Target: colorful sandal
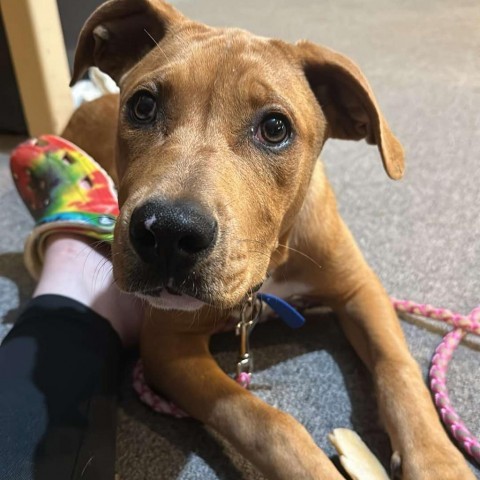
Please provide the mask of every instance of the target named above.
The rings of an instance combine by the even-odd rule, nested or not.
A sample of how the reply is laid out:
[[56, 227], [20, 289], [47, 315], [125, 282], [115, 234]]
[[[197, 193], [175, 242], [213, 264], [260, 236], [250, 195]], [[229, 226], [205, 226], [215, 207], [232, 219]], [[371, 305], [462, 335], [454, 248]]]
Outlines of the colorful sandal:
[[116, 191], [113, 182], [105, 170], [87, 154], [73, 144], [59, 137], [51, 135], [45, 135], [21, 144], [12, 152], [10, 166], [16, 188], [37, 224], [25, 242], [25, 265], [34, 278], [38, 278], [43, 260], [45, 239], [51, 234], [60, 232], [75, 233], [106, 242], [111, 242], [116, 219], [119, 213]]

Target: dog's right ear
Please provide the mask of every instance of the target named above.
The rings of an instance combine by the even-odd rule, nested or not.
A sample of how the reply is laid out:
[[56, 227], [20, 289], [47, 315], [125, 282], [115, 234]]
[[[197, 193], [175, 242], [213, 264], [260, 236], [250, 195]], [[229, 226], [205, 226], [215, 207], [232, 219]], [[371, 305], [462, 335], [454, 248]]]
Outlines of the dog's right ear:
[[175, 8], [160, 0], [109, 0], [98, 8], [88, 19], [83, 27], [79, 37], [76, 51], [71, 85], [78, 81], [90, 66], [96, 66], [117, 81], [162, 40], [171, 25], [185, 19]]

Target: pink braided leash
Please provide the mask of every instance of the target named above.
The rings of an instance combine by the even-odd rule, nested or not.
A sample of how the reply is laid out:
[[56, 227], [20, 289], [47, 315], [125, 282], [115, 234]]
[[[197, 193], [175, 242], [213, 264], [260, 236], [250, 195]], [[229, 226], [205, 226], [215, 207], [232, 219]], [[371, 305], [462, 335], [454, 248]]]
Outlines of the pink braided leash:
[[[133, 387], [142, 402], [147, 405], [153, 410], [158, 413], [163, 413], [178, 418], [186, 418], [190, 416], [187, 413], [181, 409], [174, 403], [163, 398], [153, 391], [148, 385], [145, 379], [142, 361], [138, 359], [133, 371]], [[245, 388], [248, 388], [251, 382], [251, 374], [241, 372], [235, 377], [235, 381]]]
[[472, 333], [480, 336], [480, 306], [466, 316], [443, 309], [435, 308], [429, 305], [399, 300], [392, 298], [392, 303], [397, 311], [439, 320], [453, 326], [454, 329], [445, 335], [442, 341], [437, 347], [433, 356], [429, 373], [430, 385], [436, 407], [445, 426], [463, 450], [480, 464], [480, 442], [468, 429], [452, 405], [446, 383], [446, 379], [449, 363], [456, 349], [466, 334]]
[[133, 371], [133, 387], [142, 402], [158, 413], [162, 413], [170, 415], [177, 418], [185, 418], [190, 416], [171, 401], [168, 401], [156, 394], [148, 385], [145, 379], [142, 361], [138, 359]]

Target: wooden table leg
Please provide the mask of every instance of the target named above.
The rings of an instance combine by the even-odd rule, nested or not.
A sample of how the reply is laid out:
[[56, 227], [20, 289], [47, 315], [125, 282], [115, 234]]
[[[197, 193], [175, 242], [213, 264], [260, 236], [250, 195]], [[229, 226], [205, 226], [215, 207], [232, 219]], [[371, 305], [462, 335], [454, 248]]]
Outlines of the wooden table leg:
[[17, 82], [30, 135], [35, 136], [46, 133], [58, 134], [65, 126], [73, 111], [73, 103], [69, 86], [70, 75], [68, 63], [56, 0], [0, 0], [0, 5], [4, 23], [15, 71]]

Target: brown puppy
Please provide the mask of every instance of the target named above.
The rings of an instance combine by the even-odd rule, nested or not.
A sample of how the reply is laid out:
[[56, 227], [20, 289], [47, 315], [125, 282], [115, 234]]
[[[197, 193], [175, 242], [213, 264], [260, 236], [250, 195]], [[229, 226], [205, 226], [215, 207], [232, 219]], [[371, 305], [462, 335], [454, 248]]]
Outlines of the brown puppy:
[[328, 138], [364, 139], [377, 146], [389, 177], [400, 178], [403, 172], [403, 151], [397, 139], [393, 136], [362, 73], [347, 57], [308, 42], [290, 43], [258, 37], [241, 30], [211, 28], [189, 20], [160, 0], [111, 0], [100, 7], [86, 23], [79, 39], [73, 82], [92, 64], [112, 75], [120, 85], [120, 98], [110, 95], [79, 109], [64, 134], [97, 158], [118, 180], [121, 214], [117, 223], [113, 251], [114, 274], [120, 287], [146, 299], [153, 307], [142, 333], [141, 349], [148, 381], [192, 415], [213, 427], [233, 444], [270, 479], [336, 479], [343, 478], [296, 420], [259, 400], [224, 374], [209, 353], [209, 336], [241, 306], [250, 292], [258, 288], [287, 297], [300, 295], [331, 306], [336, 311], [348, 338], [373, 375], [380, 410], [394, 450], [402, 457], [403, 480], [474, 479], [463, 458], [445, 435], [417, 365], [410, 355], [398, 321], [385, 291], [366, 263], [336, 209], [335, 199], [317, 155]]

